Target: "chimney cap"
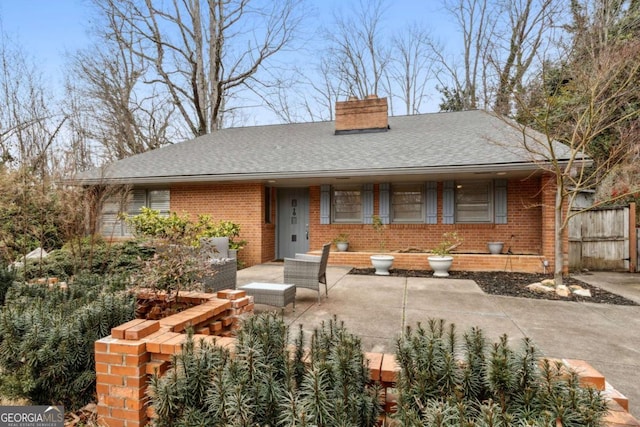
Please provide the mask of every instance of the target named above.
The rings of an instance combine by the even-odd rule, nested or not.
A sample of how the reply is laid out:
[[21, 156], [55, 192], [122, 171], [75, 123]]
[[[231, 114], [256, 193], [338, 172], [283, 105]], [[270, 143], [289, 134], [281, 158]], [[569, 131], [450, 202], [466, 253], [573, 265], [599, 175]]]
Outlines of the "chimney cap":
[[377, 94], [371, 94], [367, 95], [365, 99], [376, 99], [378, 98]]
[[357, 96], [353, 95], [351, 95], [348, 97], [348, 101], [355, 101], [359, 100]]

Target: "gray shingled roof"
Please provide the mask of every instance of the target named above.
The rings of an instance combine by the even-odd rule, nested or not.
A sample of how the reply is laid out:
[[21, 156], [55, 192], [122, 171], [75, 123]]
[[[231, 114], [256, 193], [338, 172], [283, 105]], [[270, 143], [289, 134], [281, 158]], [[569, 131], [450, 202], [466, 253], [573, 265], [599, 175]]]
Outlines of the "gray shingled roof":
[[[384, 174], [429, 174], [457, 170], [479, 171], [512, 170], [533, 170], [537, 168], [528, 152], [522, 149], [522, 134], [504, 121], [484, 111], [454, 112], [395, 117], [389, 117], [390, 129], [386, 132], [334, 135], [334, 122], [274, 125], [224, 129], [198, 138], [127, 158], [103, 168], [85, 172], [77, 178], [86, 183], [97, 182], [101, 180], [137, 183], [191, 182], [349, 176], [374, 176]], [[540, 138], [541, 134], [530, 133]]]

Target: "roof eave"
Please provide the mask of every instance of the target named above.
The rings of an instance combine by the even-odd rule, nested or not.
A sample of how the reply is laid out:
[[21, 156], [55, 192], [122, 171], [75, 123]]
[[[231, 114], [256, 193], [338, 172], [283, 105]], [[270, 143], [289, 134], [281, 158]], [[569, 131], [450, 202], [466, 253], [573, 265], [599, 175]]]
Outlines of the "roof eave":
[[[346, 177], [363, 177], [431, 175], [435, 178], [442, 175], [496, 173], [503, 172], [529, 172], [544, 171], [546, 164], [524, 162], [520, 163], [489, 164], [473, 165], [456, 165], [433, 167], [395, 168], [381, 168], [326, 170], [275, 172], [264, 172], [233, 174], [214, 174], [130, 177], [108, 178], [109, 177], [79, 179], [72, 182], [78, 185], [96, 185], [100, 184], [121, 185], [139, 185], [220, 182], [255, 182], [277, 180], [326, 179]], [[559, 162], [560, 166], [568, 162]]]

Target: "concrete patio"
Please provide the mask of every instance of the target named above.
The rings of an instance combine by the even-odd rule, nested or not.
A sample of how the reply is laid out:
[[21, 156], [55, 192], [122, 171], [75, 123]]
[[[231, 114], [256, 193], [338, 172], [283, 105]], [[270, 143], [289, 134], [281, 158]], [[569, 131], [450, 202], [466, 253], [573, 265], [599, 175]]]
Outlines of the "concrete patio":
[[[364, 351], [394, 353], [396, 340], [407, 326], [414, 326], [431, 318], [441, 318], [456, 324], [458, 331], [464, 331], [474, 326], [481, 327], [492, 342], [505, 333], [515, 345], [525, 336], [530, 337], [542, 353], [547, 357], [585, 360], [601, 373], [615, 388], [629, 399], [629, 411], [634, 416], [640, 419], [640, 306], [621, 306], [602, 304], [552, 301], [487, 295], [471, 280], [347, 275], [351, 267], [329, 266], [327, 270], [329, 297], [318, 304], [316, 291], [297, 289], [295, 313], [290, 304], [284, 311], [284, 318], [294, 332], [301, 323], [305, 331], [309, 333], [322, 322], [337, 316], [351, 331], [362, 339]], [[640, 303], [640, 274], [601, 272], [576, 277], [586, 282], [626, 297]], [[238, 271], [238, 286], [252, 282], [283, 283], [283, 263], [267, 263]], [[256, 305], [255, 312], [275, 309], [275, 307]]]

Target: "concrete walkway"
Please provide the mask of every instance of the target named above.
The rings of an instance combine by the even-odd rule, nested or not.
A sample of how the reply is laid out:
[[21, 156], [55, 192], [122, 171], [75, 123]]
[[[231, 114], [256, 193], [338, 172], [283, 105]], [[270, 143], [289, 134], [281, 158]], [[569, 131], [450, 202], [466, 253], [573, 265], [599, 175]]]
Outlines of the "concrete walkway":
[[[300, 323], [308, 336], [322, 322], [337, 316], [350, 331], [362, 338], [363, 351], [394, 353], [396, 340], [407, 326], [414, 326], [431, 318], [441, 318], [455, 325], [460, 332], [475, 326], [482, 328], [492, 342], [506, 333], [513, 345], [517, 345], [523, 337], [528, 336], [545, 356], [556, 358], [579, 359], [585, 360], [604, 375], [608, 382], [629, 399], [630, 414], [640, 419], [640, 306], [621, 306], [602, 304], [553, 301], [486, 295], [472, 280], [347, 275], [350, 267], [328, 266], [327, 273], [329, 288], [329, 299], [323, 298], [321, 304], [317, 304], [317, 293], [307, 289], [297, 289], [295, 313], [289, 305], [284, 312], [284, 318], [295, 333]], [[640, 303], [640, 274], [602, 272], [574, 277]], [[252, 282], [283, 283], [283, 263], [267, 263], [238, 271], [238, 286]], [[255, 311], [273, 310], [273, 307], [256, 305]]]

